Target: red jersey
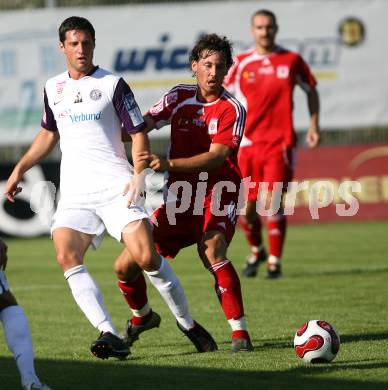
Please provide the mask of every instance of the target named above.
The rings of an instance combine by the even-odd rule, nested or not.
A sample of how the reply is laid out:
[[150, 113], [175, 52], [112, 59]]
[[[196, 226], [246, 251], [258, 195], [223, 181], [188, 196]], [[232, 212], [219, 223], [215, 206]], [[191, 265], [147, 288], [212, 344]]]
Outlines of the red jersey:
[[[219, 99], [210, 103], [202, 102], [197, 99], [197, 86], [181, 84], [176, 86], [163, 96], [148, 112], [155, 122], [157, 129], [171, 123], [171, 142], [169, 154], [170, 159], [191, 157], [209, 151], [211, 143], [227, 145], [233, 151], [227, 158], [221, 167], [208, 171], [207, 194], [214, 184], [222, 180], [229, 180], [237, 185], [237, 192], [241, 177], [237, 162], [237, 153], [241, 140], [245, 123], [245, 110], [241, 103], [224, 89]], [[169, 184], [175, 181], [189, 181], [195, 190], [195, 185], [199, 180], [199, 173], [169, 172]]]
[[242, 146], [258, 142], [264, 142], [272, 144], [280, 144], [287, 147], [293, 145], [296, 140], [292, 117], [293, 103], [293, 91], [296, 84], [307, 91], [317, 83], [308, 66], [299, 54], [277, 47], [274, 52], [267, 55], [259, 55], [254, 48], [235, 56], [234, 63], [224, 81], [226, 87], [245, 107], [247, 111], [247, 119]]

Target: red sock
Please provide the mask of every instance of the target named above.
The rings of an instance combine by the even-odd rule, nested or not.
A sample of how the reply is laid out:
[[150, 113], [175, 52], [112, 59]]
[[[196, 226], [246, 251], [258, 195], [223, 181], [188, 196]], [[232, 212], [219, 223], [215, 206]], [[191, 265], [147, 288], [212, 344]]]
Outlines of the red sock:
[[[142, 308], [148, 303], [148, 299], [146, 291], [147, 287], [143, 273], [141, 273], [135, 280], [129, 281], [118, 281], [118, 285], [128, 305], [131, 309], [138, 310]], [[153, 312], [151, 311], [142, 317], [133, 317], [131, 322], [137, 325], [138, 324], [142, 323], [148, 319], [147, 317]]]
[[238, 338], [242, 338], [248, 340], [250, 340], [250, 337], [247, 331], [243, 330], [237, 330], [232, 332], [232, 339]]
[[139, 325], [144, 324], [148, 322], [152, 315], [152, 310], [150, 310], [150, 312], [146, 315], [141, 317], [133, 316], [131, 320], [129, 321], [134, 325]]
[[239, 221], [240, 225], [242, 228], [245, 234], [247, 240], [250, 246], [256, 246], [258, 247], [262, 245], [262, 236], [261, 231], [262, 227], [260, 217], [256, 217], [258, 218], [252, 223], [248, 223], [245, 217], [244, 216], [240, 216]]
[[240, 282], [239, 278], [232, 264], [229, 260], [226, 259], [213, 265], [211, 269], [216, 281], [215, 288], [219, 300], [227, 320], [234, 319], [238, 319], [244, 316], [244, 312], [243, 305]]
[[267, 223], [268, 230], [269, 250], [269, 254], [280, 258], [282, 254], [285, 239], [287, 223], [286, 217], [281, 213], [279, 213], [273, 216], [269, 217]]

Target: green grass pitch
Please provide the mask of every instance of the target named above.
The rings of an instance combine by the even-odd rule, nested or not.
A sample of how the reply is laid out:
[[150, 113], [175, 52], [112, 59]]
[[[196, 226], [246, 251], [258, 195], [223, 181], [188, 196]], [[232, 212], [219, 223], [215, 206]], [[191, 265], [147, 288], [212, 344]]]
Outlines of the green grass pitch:
[[[11, 289], [27, 313], [34, 341], [37, 371], [40, 377], [55, 390], [82, 389], [211, 389], [388, 389], [388, 221], [383, 222], [320, 224], [305, 226], [291, 226], [288, 233], [283, 266], [284, 276], [281, 280], [269, 281], [264, 279], [264, 270], [260, 270], [258, 278], [241, 280], [247, 321], [255, 349], [253, 353], [230, 354], [230, 329], [220, 309], [213, 287], [213, 277], [203, 268], [193, 247], [183, 250], [172, 263], [185, 289], [193, 316], [211, 332], [218, 343], [220, 352], [205, 354], [195, 353], [193, 345], [177, 330], [173, 317], [152, 286], [148, 287], [151, 306], [163, 317], [160, 328], [143, 334], [133, 347], [131, 357], [125, 361], [110, 360], [100, 361], [90, 354], [89, 345], [98, 335], [75, 304], [61, 271], [55, 261], [52, 243], [48, 238], [7, 240], [10, 248], [7, 274]], [[341, 347], [337, 357], [331, 364], [307, 365], [295, 357], [292, 344], [296, 329], [308, 319], [324, 319], [335, 325], [341, 336]], [[86, 264], [102, 289], [106, 304], [117, 327], [121, 330], [129, 314], [126, 304], [117, 288], [113, 271], [113, 260], [122, 246], [107, 237], [98, 251], [87, 253]], [[5, 390], [20, 388], [18, 373], [11, 355], [8, 350], [0, 326], [0, 389]], [[242, 233], [238, 230], [229, 250], [229, 257], [240, 272], [248, 249]]]

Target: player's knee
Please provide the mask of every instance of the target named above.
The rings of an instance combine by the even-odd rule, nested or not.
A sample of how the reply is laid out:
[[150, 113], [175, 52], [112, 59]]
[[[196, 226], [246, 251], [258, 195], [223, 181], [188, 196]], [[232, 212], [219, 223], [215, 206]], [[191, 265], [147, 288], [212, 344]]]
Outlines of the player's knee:
[[5, 293], [0, 294], [0, 311], [10, 306], [13, 306], [18, 305], [15, 296], [9, 291], [3, 292]]
[[126, 254], [124, 251], [116, 258], [114, 265], [114, 270], [119, 280], [124, 281], [130, 281], [136, 278], [140, 274], [141, 270], [130, 256], [128, 252]]
[[199, 247], [199, 252], [201, 259], [206, 259], [205, 264], [206, 268], [209, 264], [212, 265], [224, 259], [226, 255], [227, 244], [224, 236], [220, 231], [215, 233], [205, 234]]
[[158, 270], [160, 265], [160, 258], [161, 257], [157, 256], [157, 260], [151, 250], [145, 249], [138, 253], [136, 260], [137, 265], [142, 269], [146, 271], [151, 271]]
[[121, 264], [117, 264], [117, 260], [114, 265], [114, 271], [116, 274], [118, 279], [124, 281], [122, 280], [127, 280], [126, 273], [127, 275], [126, 268]]
[[278, 191], [273, 191], [269, 192], [267, 197], [265, 199], [265, 210], [268, 211], [271, 215], [277, 214], [282, 207], [283, 191], [282, 193], [281, 189]]
[[256, 203], [254, 202], [249, 201], [247, 204], [245, 213], [245, 217], [248, 224], [253, 224], [259, 217], [256, 210]]
[[57, 254], [56, 258], [58, 263], [61, 267], [62, 269], [66, 270], [68, 269], [79, 265], [82, 264], [82, 260], [78, 254], [74, 252], [66, 251], [58, 251]]

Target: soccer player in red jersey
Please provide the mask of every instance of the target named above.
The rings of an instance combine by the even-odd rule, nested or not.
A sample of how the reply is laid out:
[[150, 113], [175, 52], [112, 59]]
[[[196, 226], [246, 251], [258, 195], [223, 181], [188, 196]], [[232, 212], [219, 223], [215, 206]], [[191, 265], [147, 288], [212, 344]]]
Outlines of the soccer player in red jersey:
[[[232, 63], [231, 45], [227, 39], [214, 34], [201, 37], [192, 50], [190, 57], [191, 67], [197, 81], [197, 85], [178, 85], [165, 94], [144, 116], [150, 130], [171, 124], [171, 142], [169, 156], [165, 159], [153, 154], [141, 153], [133, 157], [141, 161], [148, 160], [152, 169], [169, 173], [167, 187], [170, 193], [164, 203], [154, 214], [155, 224], [153, 234], [156, 249], [163, 257], [174, 258], [182, 248], [195, 244], [204, 266], [214, 275], [216, 292], [225, 315], [232, 329], [232, 352], [249, 351], [253, 350], [246, 324], [239, 278], [232, 264], [226, 254], [228, 246], [234, 234], [241, 176], [237, 162], [237, 154], [245, 122], [245, 109], [222, 85], [225, 76]], [[116, 271], [120, 280], [119, 285], [127, 300], [134, 314], [134, 318], [127, 323], [126, 336], [127, 341], [130, 345], [142, 330], [147, 330], [147, 316], [149, 311], [143, 276], [134, 262], [132, 267], [128, 267], [130, 254], [125, 249], [116, 260]], [[142, 315], [144, 323], [139, 332], [134, 331], [142, 321]], [[178, 327], [189, 336], [178, 320]], [[142, 306], [148, 308], [142, 314]]]
[[268, 190], [265, 202], [265, 209], [268, 213], [267, 225], [269, 240], [269, 255], [267, 263], [267, 277], [273, 279], [282, 276], [281, 259], [286, 231], [286, 219], [281, 206], [276, 210], [276, 202], [271, 203], [271, 199], [279, 199], [278, 206], [281, 198], [293, 176], [296, 136], [293, 125], [292, 113], [293, 107], [293, 92], [296, 85], [300, 86], [306, 94], [310, 116], [310, 124], [306, 137], [306, 142], [309, 147], [316, 147], [320, 141], [319, 124], [319, 98], [316, 88], [316, 82], [308, 66], [301, 56], [277, 45], [275, 39], [278, 29], [276, 17], [270, 10], [259, 10], [251, 16], [251, 30], [256, 44], [254, 48], [237, 55], [224, 83], [225, 87], [244, 104], [247, 112], [246, 126], [239, 154], [239, 164], [243, 177], [251, 177], [252, 185], [247, 191], [247, 201], [245, 217], [240, 220], [251, 248], [251, 253], [242, 274], [247, 277], [256, 276], [258, 266], [268, 258], [262, 241], [261, 222], [257, 207], [259, 188], [268, 184]]

